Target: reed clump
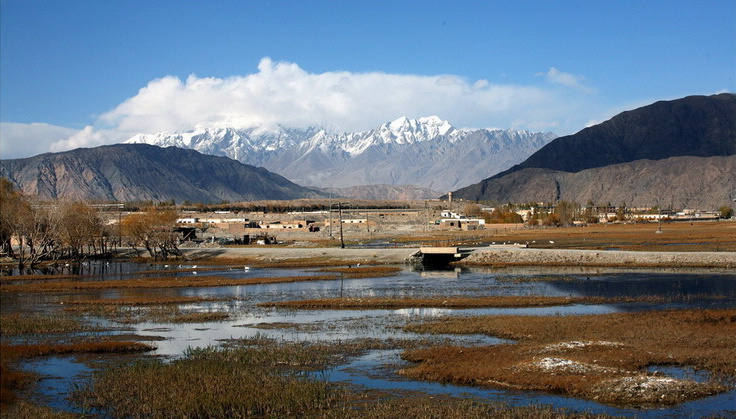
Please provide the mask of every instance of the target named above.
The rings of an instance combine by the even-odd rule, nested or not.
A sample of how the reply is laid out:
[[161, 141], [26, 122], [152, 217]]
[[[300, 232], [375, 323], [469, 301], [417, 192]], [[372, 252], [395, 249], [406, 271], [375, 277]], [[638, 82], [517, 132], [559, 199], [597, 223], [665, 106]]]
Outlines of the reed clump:
[[393, 419], [397, 418], [410, 419], [440, 418], [445, 419], [485, 419], [489, 418], [500, 419], [607, 419], [613, 416], [583, 412], [571, 412], [546, 406], [533, 406], [515, 407], [500, 403], [487, 403], [482, 401], [461, 399], [449, 397], [403, 395], [398, 399], [395, 394], [382, 394], [378, 392], [368, 400], [353, 400], [346, 406], [340, 409], [333, 409], [319, 416], [324, 419], [352, 418], [369, 419]]
[[31, 274], [27, 275], [0, 275], [0, 281], [4, 282], [17, 281], [49, 280], [73, 279], [81, 277], [78, 275], [56, 274]]
[[[668, 405], [724, 391], [727, 387], [715, 379], [723, 376], [723, 383], [736, 376], [736, 355], [734, 347], [736, 332], [736, 310], [676, 310], [577, 316], [482, 316], [466, 318], [451, 318], [408, 326], [407, 330], [422, 333], [438, 333], [485, 334], [518, 341], [519, 343], [485, 347], [446, 346], [405, 352], [404, 358], [418, 364], [402, 371], [403, 375], [417, 379], [528, 390], [557, 392], [618, 405]], [[648, 374], [645, 368], [658, 365], [687, 366], [707, 370], [714, 374], [714, 381], [705, 384]]]
[[9, 313], [0, 315], [0, 334], [4, 337], [10, 336], [67, 333], [93, 330], [93, 328], [83, 323], [76, 319], [66, 316], [61, 316], [57, 314], [51, 315], [19, 313]]
[[80, 417], [79, 415], [54, 409], [23, 400], [18, 400], [8, 404], [5, 404], [3, 397], [3, 402], [2, 413], [0, 414], [0, 418], [27, 419], [75, 419]]
[[3, 411], [10, 405], [14, 404], [17, 401], [16, 392], [24, 388], [36, 379], [35, 375], [30, 373], [15, 370], [8, 365], [4, 365], [8, 363], [6, 359], [3, 359], [0, 365], [0, 407]]
[[42, 356], [87, 353], [133, 353], [150, 351], [156, 349], [154, 346], [148, 345], [143, 343], [130, 341], [88, 341], [86, 342], [64, 343], [48, 343], [26, 344], [11, 345], [7, 344], [0, 345], [3, 361], [11, 361], [22, 359]]
[[351, 265], [345, 267], [337, 267], [325, 268], [318, 270], [321, 272], [335, 273], [340, 274], [344, 277], [349, 278], [372, 278], [390, 276], [396, 275], [403, 270], [399, 267], [379, 266], [357, 266], [361, 264]]
[[312, 416], [319, 412], [336, 406], [343, 397], [342, 391], [323, 380], [304, 374], [304, 368], [317, 366], [314, 348], [309, 345], [268, 345], [255, 347], [246, 345], [229, 348], [189, 349], [184, 358], [165, 363], [158, 360], [139, 361], [128, 365], [110, 368], [95, 375], [90, 383], [76, 392], [74, 398], [83, 408], [103, 412], [112, 417], [143, 417], [154, 418], [187, 417], [229, 418], [234, 417], [297, 417]]
[[65, 310], [77, 312], [82, 312], [99, 317], [103, 317], [120, 324], [135, 324], [143, 322], [174, 323], [193, 323], [222, 321], [229, 318], [230, 314], [225, 311], [188, 311], [171, 304], [164, 304], [160, 305], [147, 305], [130, 307], [123, 305], [74, 305], [66, 307]]

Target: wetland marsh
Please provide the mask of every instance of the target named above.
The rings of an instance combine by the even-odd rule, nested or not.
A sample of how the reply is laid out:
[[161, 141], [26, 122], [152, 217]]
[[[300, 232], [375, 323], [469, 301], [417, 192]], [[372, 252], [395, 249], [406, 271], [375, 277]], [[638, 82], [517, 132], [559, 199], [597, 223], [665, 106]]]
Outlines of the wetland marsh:
[[[736, 274], [726, 270], [701, 269], [525, 268], [463, 268], [428, 270], [406, 266], [307, 268], [245, 268], [241, 265], [172, 266], [98, 261], [81, 276], [26, 277], [7, 275], [1, 279], [3, 376], [22, 373], [16, 382], [2, 385], [26, 406], [110, 417], [166, 417], [166, 411], [181, 416], [270, 416], [356, 417], [400, 410], [421, 418], [429, 412], [444, 412], [446, 417], [481, 417], [494, 408], [497, 416], [558, 417], [562, 408], [569, 416], [706, 417], [733, 415], [736, 404], [734, 359], [736, 354]], [[134, 406], [125, 402], [153, 386], [176, 389]], [[239, 385], [259, 381], [258, 391]], [[290, 388], [288, 392], [267, 393], [269, 388]], [[631, 359], [632, 352], [650, 354]]]

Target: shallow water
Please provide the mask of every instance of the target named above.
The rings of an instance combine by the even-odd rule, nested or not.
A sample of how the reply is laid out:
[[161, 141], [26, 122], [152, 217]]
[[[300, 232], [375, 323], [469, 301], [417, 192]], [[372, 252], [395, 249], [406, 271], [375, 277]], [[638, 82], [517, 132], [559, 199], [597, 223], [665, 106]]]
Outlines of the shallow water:
[[[733, 307], [736, 303], [736, 274], [724, 271], [698, 270], [605, 270], [574, 268], [562, 269], [457, 269], [433, 271], [405, 268], [398, 275], [384, 278], [329, 280], [277, 284], [156, 290], [116, 290], [67, 293], [63, 295], [26, 294], [3, 298], [2, 313], [29, 307], [56, 310], [60, 301], [78, 298], [116, 298], [130, 295], [232, 297], [227, 300], [181, 305], [182, 310], [200, 312], [227, 312], [231, 316], [225, 321], [190, 324], [148, 322], [125, 326], [120, 332], [149, 336], [157, 349], [148, 356], [179, 357], [189, 347], [216, 346], [227, 340], [262, 335], [293, 341], [331, 341], [364, 338], [387, 339], [414, 339], [423, 337], [402, 331], [407, 323], [447, 316], [496, 314], [555, 315], [596, 314], [648, 309]], [[514, 392], [410, 381], [380, 367], [384, 364], [400, 365], [399, 351], [373, 351], [329, 371], [328, 378], [371, 388], [420, 390], [433, 394], [445, 394], [503, 401], [513, 405], [546, 404], [572, 409], [640, 417], [703, 417], [721, 414], [736, 408], [736, 391], [665, 409], [618, 409], [578, 399], [531, 392]], [[302, 310], [263, 308], [256, 305], [263, 302], [336, 297], [377, 297], [492, 296], [496, 295], [593, 296], [611, 297], [640, 296], [666, 297], [674, 302], [652, 303], [559, 306], [538, 308], [494, 309], [456, 309], [434, 308], [386, 310]], [[72, 407], [63, 399], [70, 387], [89, 372], [89, 368], [72, 356], [29, 360], [27, 367], [46, 376], [38, 390], [53, 401], [52, 405], [65, 409]], [[167, 267], [152, 265], [164, 275], [222, 275], [232, 277], [263, 277], [320, 274], [314, 270], [287, 269], [221, 269], [194, 274], [194, 268], [185, 272], [167, 272], [179, 268], [178, 264]], [[101, 279], [114, 280], [130, 278], [138, 272], [154, 270], [151, 265], [97, 261]], [[498, 344], [500, 339], [483, 336], [441, 336], [461, 345]], [[677, 376], [678, 371], [659, 368], [665, 375]], [[90, 319], [106, 325], [106, 319]]]

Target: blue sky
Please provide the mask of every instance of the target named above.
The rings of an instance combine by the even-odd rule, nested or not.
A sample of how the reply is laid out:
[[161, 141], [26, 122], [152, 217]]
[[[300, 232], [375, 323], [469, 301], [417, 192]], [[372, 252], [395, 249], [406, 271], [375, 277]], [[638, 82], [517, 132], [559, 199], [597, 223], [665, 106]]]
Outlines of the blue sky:
[[415, 117], [438, 115], [459, 128], [513, 128], [569, 134], [626, 110], [657, 101], [736, 90], [736, 1], [459, 1], [304, 1], [70, 0], [64, 1], [0, 0], [0, 158], [25, 157], [43, 152], [120, 142], [139, 132], [181, 131], [209, 125], [258, 126], [262, 127], [322, 125], [333, 130], [366, 130], [401, 116]]

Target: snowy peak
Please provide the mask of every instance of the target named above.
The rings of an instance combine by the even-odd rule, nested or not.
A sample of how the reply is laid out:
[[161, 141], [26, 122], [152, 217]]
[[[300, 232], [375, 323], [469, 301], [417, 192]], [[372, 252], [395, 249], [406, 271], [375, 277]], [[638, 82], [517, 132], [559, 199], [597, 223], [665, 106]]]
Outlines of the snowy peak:
[[412, 144], [416, 142], [429, 141], [441, 136], [445, 136], [452, 133], [455, 129], [450, 123], [436, 116], [430, 116], [417, 119], [410, 119], [403, 117], [382, 125], [377, 130], [384, 143], [408, 144]]
[[554, 138], [555, 134], [508, 130], [474, 130], [458, 129], [436, 115], [414, 119], [403, 117], [385, 123], [372, 130], [359, 132], [333, 133], [318, 128], [296, 129], [282, 127], [267, 130], [260, 127], [237, 129], [222, 126], [204, 128], [178, 133], [138, 134], [125, 142], [195, 149], [201, 153], [228, 157], [247, 164], [264, 167], [302, 185], [344, 187], [369, 184], [418, 185], [441, 191], [452, 190], [478, 181], [508, 168], [520, 162]]

